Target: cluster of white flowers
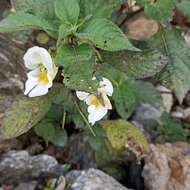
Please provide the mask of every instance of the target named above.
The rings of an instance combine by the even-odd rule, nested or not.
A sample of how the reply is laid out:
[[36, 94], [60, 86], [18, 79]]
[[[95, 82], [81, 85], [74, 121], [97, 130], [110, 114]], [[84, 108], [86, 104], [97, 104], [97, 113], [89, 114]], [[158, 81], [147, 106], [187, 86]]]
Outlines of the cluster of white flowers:
[[108, 96], [112, 96], [113, 92], [113, 87], [111, 83], [108, 79], [104, 78], [102, 79], [104, 80], [100, 81], [100, 87], [97, 89], [98, 95], [96, 96], [92, 94], [86, 93], [88, 92], [77, 91], [76, 94], [79, 99], [86, 102], [85, 103], [88, 105], [88, 114], [89, 112], [88, 118], [89, 124], [90, 122], [93, 126], [95, 122], [101, 120], [107, 113], [107, 111], [112, 109], [112, 106], [108, 97]]
[[[26, 67], [26, 68], [30, 70], [27, 75], [28, 78], [25, 84], [25, 90], [24, 94], [29, 96], [30, 97], [42, 96], [48, 93], [49, 88], [51, 88], [53, 84], [53, 80], [55, 77], [57, 73], [58, 69], [52, 59], [51, 56], [47, 50], [43, 48], [36, 46], [31, 48], [25, 53], [24, 58], [24, 63]], [[88, 105], [88, 120], [93, 126], [95, 122], [100, 120], [107, 114], [108, 110], [112, 110], [112, 106], [108, 97], [108, 96], [112, 96], [113, 92], [113, 88], [112, 84], [108, 79], [104, 78], [100, 82], [99, 86], [97, 90], [97, 95], [86, 93], [88, 92], [77, 91], [76, 94], [79, 99], [83, 101]]]

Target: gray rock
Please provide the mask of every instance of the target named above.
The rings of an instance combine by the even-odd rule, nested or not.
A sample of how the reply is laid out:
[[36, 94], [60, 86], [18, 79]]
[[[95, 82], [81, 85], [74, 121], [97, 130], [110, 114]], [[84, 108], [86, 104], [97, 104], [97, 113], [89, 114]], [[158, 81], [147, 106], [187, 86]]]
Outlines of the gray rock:
[[154, 121], [159, 121], [162, 113], [161, 112], [159, 109], [152, 106], [148, 104], [142, 104], [136, 111], [136, 112], [133, 117], [132, 120], [137, 122], [141, 124], [146, 124], [147, 122]]
[[31, 181], [31, 182], [18, 184], [20, 185], [18, 186], [13, 190], [35, 190], [35, 189], [37, 185], [37, 181]]
[[0, 184], [9, 184], [18, 183], [24, 181], [41, 178], [46, 177], [56, 177], [64, 174], [66, 169], [64, 165], [60, 165], [53, 157], [47, 155], [43, 155], [31, 156], [25, 151], [10, 151], [10, 152], [3, 154], [0, 159]]
[[73, 171], [69, 172], [66, 176], [66, 182], [71, 185], [65, 190], [130, 190], [123, 186], [119, 183], [113, 178], [101, 171], [96, 169], [88, 169], [90, 170], [82, 171]]

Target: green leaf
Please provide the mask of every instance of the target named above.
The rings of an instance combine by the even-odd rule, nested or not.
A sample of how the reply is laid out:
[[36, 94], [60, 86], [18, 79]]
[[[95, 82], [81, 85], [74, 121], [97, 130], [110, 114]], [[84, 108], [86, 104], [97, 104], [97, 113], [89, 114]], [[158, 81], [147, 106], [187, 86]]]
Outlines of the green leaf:
[[129, 41], [127, 38], [127, 36], [121, 31], [119, 27], [112, 22], [106, 19], [92, 19], [91, 21], [87, 22], [79, 32], [80, 33], [76, 34], [78, 38], [79, 38], [83, 41], [85, 41], [101, 49], [111, 51], [116, 51], [126, 49], [136, 51], [138, 51], [138, 49], [133, 46]]
[[51, 24], [47, 21], [34, 15], [27, 13], [21, 12], [17, 12], [19, 13], [9, 15], [9, 16], [0, 21], [0, 32], [14, 32], [26, 30], [31, 29], [41, 29], [47, 32], [50, 36], [55, 37], [57, 36], [57, 33], [56, 26], [55, 26]]
[[75, 32], [76, 32], [75, 26], [74, 28], [73, 26], [66, 24], [61, 24], [59, 28], [59, 29], [58, 44], [60, 41], [61, 40], [74, 33]]
[[43, 19], [39, 19], [38, 17], [31, 14], [22, 12], [18, 12], [10, 15], [4, 19], [0, 22], [0, 32], [13, 32], [22, 30], [33, 29], [42, 29], [47, 30], [54, 31], [54, 29], [47, 21]]
[[113, 12], [121, 7], [122, 0], [80, 0], [81, 14], [82, 17], [84, 17], [88, 15], [92, 15], [95, 18], [105, 18], [110, 19]]
[[55, 14], [54, 1], [50, 0], [13, 0], [15, 5], [16, 11], [21, 11], [27, 13], [29, 13], [53, 22], [54, 21], [56, 17]]
[[145, 50], [141, 52], [137, 52], [121, 51], [116, 53], [104, 52], [101, 54], [104, 62], [110, 64], [115, 68], [127, 74], [127, 76], [132, 77], [139, 79], [141, 79], [155, 76], [158, 73], [166, 66], [169, 60], [168, 57], [159, 51], [153, 50]]
[[104, 64], [100, 69], [101, 75], [109, 79], [112, 83], [114, 88], [113, 95], [114, 104], [118, 113], [122, 118], [126, 119], [131, 116], [136, 107], [136, 99], [134, 89], [134, 80], [131, 79], [126, 76], [126, 74], [125, 74], [111, 66], [106, 64]]
[[93, 51], [92, 50], [90, 46], [86, 45], [82, 44], [84, 45], [76, 46], [64, 45], [59, 47], [57, 53], [57, 58], [56, 56], [57, 63], [61, 64], [64, 68], [64, 82], [67, 87], [72, 89], [84, 91], [89, 92], [96, 92], [98, 81], [96, 80], [92, 80], [93, 76], [94, 76], [95, 66], [96, 63], [94, 58], [92, 56]]
[[142, 6], [144, 6], [144, 11], [147, 16], [152, 18], [153, 19], [163, 22], [167, 21], [172, 15], [175, 7], [174, 1], [172, 0], [155, 0], [157, 1], [151, 0], [150, 1], [144, 0], [137, 0], [137, 4], [138, 3]]
[[93, 50], [89, 45], [84, 44], [77, 46], [67, 45], [63, 45], [58, 48], [57, 52], [56, 61], [57, 59], [57, 64], [64, 66], [65, 62], [71, 62], [86, 61], [91, 59], [93, 54]]
[[168, 65], [164, 68], [162, 72], [159, 73], [158, 78], [163, 84], [172, 89], [173, 89], [180, 103], [182, 103], [183, 100], [187, 92], [190, 88], [190, 64], [189, 59], [190, 61], [190, 50], [181, 35], [177, 30], [173, 29], [165, 29], [157, 34], [151, 41], [150, 39], [149, 45], [155, 48], [157, 48], [170, 58]]
[[8, 139], [13, 138], [19, 136], [24, 133], [25, 133], [29, 130], [41, 120], [43, 119], [46, 114], [49, 110], [51, 105], [51, 103], [55, 96], [60, 93], [60, 89], [62, 88], [62, 85], [60, 85], [54, 84], [54, 88], [47, 95], [39, 97], [31, 98], [29, 98], [25, 96], [18, 97], [13, 103], [11, 107], [5, 112], [5, 116], [3, 117], [2, 126], [0, 129], [0, 136], [4, 139]]
[[6, 113], [5, 117], [3, 121], [1, 132], [2, 137], [6, 139], [13, 138], [18, 136], [26, 132], [30, 129], [43, 118], [49, 109], [51, 105], [51, 103], [49, 100], [48, 96], [44, 96], [42, 97], [30, 98], [24, 97], [20, 97], [16, 99], [16, 100], [11, 107]]
[[94, 126], [93, 125], [93, 129], [96, 135], [97, 136], [91, 135], [93, 134], [89, 134], [88, 139], [88, 141], [90, 145], [93, 149], [94, 150], [96, 151], [101, 148], [104, 142], [105, 137], [105, 133], [103, 129], [101, 127], [97, 126], [98, 127]]
[[117, 111], [119, 114], [120, 115], [125, 119], [129, 118], [135, 109], [136, 107], [136, 99], [133, 87], [133, 83], [132, 80], [128, 79], [128, 80], [123, 81], [119, 84], [117, 88], [114, 88], [113, 99], [114, 100]]
[[54, 127], [52, 123], [40, 122], [42, 123], [37, 124], [34, 128], [36, 134], [41, 137], [47, 142], [52, 141], [52, 139], [53, 139], [55, 135], [55, 131]]
[[181, 141], [185, 141], [187, 137], [187, 132], [183, 129], [182, 125], [170, 116], [169, 114], [165, 113], [164, 113], [161, 118], [161, 123], [158, 129], [161, 134], [166, 142], [172, 142]]
[[190, 8], [189, 10], [190, 5], [190, 1], [188, 0], [182, 0], [181, 2], [176, 5], [179, 10], [186, 16], [190, 17]]
[[65, 130], [58, 127], [55, 127], [53, 123], [50, 123], [44, 120], [45, 121], [41, 121], [43, 122], [37, 124], [34, 129], [37, 135], [43, 138], [47, 143], [49, 142], [54, 143], [52, 144], [59, 146], [63, 146], [61, 147], [65, 146], [65, 145], [67, 141], [67, 134]]
[[53, 103], [50, 109], [46, 115], [45, 114], [45, 118], [47, 121], [54, 122], [58, 122], [62, 121], [63, 115], [63, 106], [60, 104], [55, 104]]
[[[46, 31], [49, 35], [53, 37], [57, 37], [58, 29], [58, 21], [56, 18], [54, 5], [54, 1], [50, 0], [14, 0], [14, 4], [17, 12], [13, 15], [17, 18], [12, 17], [13, 21], [11, 22], [15, 22], [11, 27], [11, 23], [9, 27], [13, 28], [12, 29], [13, 33], [16, 30], [36, 29], [42, 29]], [[33, 20], [32, 22], [33, 19], [37, 20], [36, 22], [40, 24], [38, 25], [34, 25]], [[22, 22], [25, 22], [24, 27], [22, 23]], [[16, 24], [15, 28], [17, 29], [14, 29], [14, 25], [15, 24]], [[29, 14], [30, 16], [31, 17], [27, 16]], [[18, 29], [18, 25], [19, 27], [20, 29]], [[5, 32], [9, 32], [11, 31], [7, 31]], [[23, 13], [27, 14], [25, 15]], [[21, 28], [20, 27], [21, 24]]]
[[55, 11], [58, 18], [64, 23], [68, 23], [68, 22], [73, 24], [77, 23], [78, 17], [79, 17], [80, 9], [78, 0], [55, 0]]
[[161, 98], [160, 94], [151, 83], [146, 82], [142, 81], [135, 81], [132, 79], [127, 77], [127, 75], [121, 71], [120, 71], [109, 65], [105, 64], [100, 69], [101, 74], [105, 77], [106, 77], [112, 82], [114, 89], [113, 97], [114, 103], [115, 106], [118, 113], [122, 118], [126, 119], [130, 117], [135, 110], [137, 106], [138, 106], [143, 103], [148, 103], [154, 106], [160, 106], [161, 104]]
[[55, 128], [55, 133], [53, 139], [51, 141], [54, 145], [61, 146], [62, 147], [66, 145], [68, 139], [67, 134], [65, 130], [60, 128]]
[[161, 106], [162, 102], [161, 95], [160, 93], [151, 83], [143, 81], [135, 81], [133, 85], [134, 89], [135, 96], [136, 98], [136, 102], [138, 105], [143, 103], [147, 103], [152, 105], [156, 107], [157, 107]]

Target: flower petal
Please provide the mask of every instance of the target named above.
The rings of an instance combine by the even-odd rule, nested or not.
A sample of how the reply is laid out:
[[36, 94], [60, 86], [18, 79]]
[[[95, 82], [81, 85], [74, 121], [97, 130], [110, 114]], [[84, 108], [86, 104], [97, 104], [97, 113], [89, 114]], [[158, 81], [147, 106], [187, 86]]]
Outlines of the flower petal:
[[27, 73], [27, 77], [30, 78], [35, 78], [37, 81], [37, 78], [40, 73], [40, 69], [39, 68], [35, 68], [35, 69]]
[[43, 64], [45, 68], [49, 69], [47, 70], [53, 72], [53, 64], [51, 56], [48, 51], [44, 48], [38, 47], [39, 46], [35, 46], [29, 49], [28, 50], [25, 54], [24, 57], [23, 56], [25, 66], [29, 69], [32, 70], [39, 66], [39, 64]]
[[103, 99], [105, 106], [106, 109], [111, 110], [112, 108], [111, 102], [110, 101], [108, 97], [104, 94], [102, 95], [103, 97]]
[[89, 93], [81, 91], [76, 91], [76, 94], [78, 98], [82, 101], [86, 100], [89, 95]]
[[25, 86], [24, 96], [25, 95], [27, 95], [34, 87], [38, 85], [38, 82], [36, 78], [30, 78], [26, 81]]
[[100, 88], [98, 88], [98, 90], [100, 93], [104, 93], [109, 96], [112, 96], [113, 92], [113, 87], [111, 81], [110, 83], [110, 79], [109, 81], [108, 79], [103, 77], [102, 81], [100, 81]]
[[53, 73], [53, 65], [54, 65], [50, 54], [49, 53], [45, 48], [39, 48], [39, 53], [41, 56], [42, 64], [43, 64], [45, 68], [48, 68], [46, 69], [52, 73]]
[[45, 85], [42, 85], [38, 84], [28, 95], [29, 97], [33, 97], [40, 96], [44, 95], [48, 93], [49, 86]]
[[95, 105], [91, 105], [89, 106], [88, 107], [88, 113], [90, 113], [95, 112], [93, 111], [97, 108], [96, 107]]
[[[90, 124], [91, 122], [91, 125], [94, 125], [95, 122], [101, 120], [107, 113], [107, 109], [102, 106], [98, 106], [100, 107], [96, 107], [96, 109], [92, 110], [91, 111], [88, 116], [88, 120]], [[90, 109], [89, 110], [90, 112]]]
[[39, 48], [38, 46], [34, 46], [34, 47], [28, 49], [23, 58], [24, 59], [24, 63], [27, 68], [31, 70], [36, 69], [34, 68], [38, 67], [38, 64], [41, 63], [41, 57], [39, 53]]

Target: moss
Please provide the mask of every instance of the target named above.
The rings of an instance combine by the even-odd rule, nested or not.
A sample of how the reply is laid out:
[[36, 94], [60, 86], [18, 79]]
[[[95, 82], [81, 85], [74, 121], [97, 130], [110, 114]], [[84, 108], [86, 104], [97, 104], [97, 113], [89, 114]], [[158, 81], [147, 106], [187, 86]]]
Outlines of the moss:
[[111, 147], [116, 151], [119, 152], [123, 151], [127, 149], [131, 150], [132, 152], [136, 154], [136, 156], [140, 156], [143, 155], [148, 152], [149, 148], [149, 145], [144, 135], [139, 128], [136, 127], [132, 124], [124, 120], [108, 120], [110, 121], [105, 121], [101, 122], [101, 125], [105, 131], [106, 135], [107, 138], [110, 143]]

